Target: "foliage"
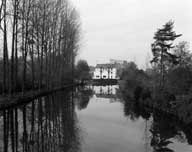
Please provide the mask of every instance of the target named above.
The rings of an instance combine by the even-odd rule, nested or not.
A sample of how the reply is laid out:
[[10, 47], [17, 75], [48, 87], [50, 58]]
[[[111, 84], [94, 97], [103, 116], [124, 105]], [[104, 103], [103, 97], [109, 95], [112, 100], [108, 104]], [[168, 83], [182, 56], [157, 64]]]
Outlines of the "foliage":
[[76, 67], [76, 75], [77, 79], [84, 81], [85, 80], [89, 80], [91, 77], [90, 73], [90, 69], [88, 65], [87, 61], [83, 60], [79, 60]]
[[180, 94], [188, 94], [190, 90], [192, 87], [192, 72], [191, 68], [187, 67], [180, 66], [182, 67], [177, 67], [170, 70], [169, 71], [167, 77], [167, 83], [166, 87], [168, 91], [169, 90], [173, 93], [177, 95]]
[[149, 78], [147, 74], [142, 70], [138, 69], [136, 64], [133, 62], [129, 62], [131, 63], [128, 63], [127, 67], [125, 67], [122, 73], [121, 78], [123, 82], [123, 83], [120, 84], [122, 88], [122, 90], [126, 90], [125, 92], [128, 96], [133, 97], [134, 97], [134, 92], [138, 90], [138, 87], [144, 88], [148, 88], [148, 84]]
[[167, 73], [167, 80], [166, 89], [173, 93], [174, 94], [179, 95], [184, 94], [188, 94], [191, 88], [192, 80], [192, 65], [191, 67], [192, 59], [192, 55], [189, 50], [189, 46], [188, 42], [184, 41], [182, 41], [177, 44], [173, 50], [175, 55], [177, 56], [177, 60], [178, 64], [173, 66], [170, 68], [169, 69]]
[[192, 65], [192, 54], [190, 52], [189, 47], [189, 43], [185, 41], [181, 41], [183, 42], [180, 42], [176, 45], [174, 49], [173, 48], [174, 53], [177, 57], [178, 66], [183, 67], [188, 67]]

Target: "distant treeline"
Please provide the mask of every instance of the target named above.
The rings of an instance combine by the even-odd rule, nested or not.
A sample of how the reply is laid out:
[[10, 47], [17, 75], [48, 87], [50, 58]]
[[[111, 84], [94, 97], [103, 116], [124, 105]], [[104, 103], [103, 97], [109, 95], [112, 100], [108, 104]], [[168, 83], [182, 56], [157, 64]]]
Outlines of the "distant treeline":
[[78, 14], [72, 5], [68, 0], [2, 0], [0, 3], [0, 27], [1, 31], [0, 35], [2, 40], [1, 46], [1, 50], [2, 57], [0, 61], [0, 71], [2, 71], [0, 75], [0, 82], [1, 92], [5, 94], [12, 94], [19, 91], [25, 92], [26, 90], [33, 89], [52, 88], [56, 86], [62, 86], [67, 81], [72, 80], [73, 71], [75, 58], [79, 47], [80, 31], [80, 26]]

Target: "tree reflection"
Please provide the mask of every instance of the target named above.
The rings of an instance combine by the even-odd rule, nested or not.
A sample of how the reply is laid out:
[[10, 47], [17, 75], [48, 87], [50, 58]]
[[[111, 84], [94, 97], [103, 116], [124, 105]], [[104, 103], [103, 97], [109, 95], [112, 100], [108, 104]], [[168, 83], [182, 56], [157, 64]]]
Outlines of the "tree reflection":
[[137, 120], [139, 117], [143, 117], [141, 118], [148, 120], [150, 117], [151, 116], [150, 111], [146, 111], [148, 110], [143, 107], [143, 106], [136, 102], [132, 101], [131, 101], [127, 100], [129, 101], [124, 102], [124, 115], [130, 117], [131, 120]]
[[144, 119], [148, 124], [148, 121], [151, 121], [149, 126], [147, 125], [148, 128], [145, 129], [146, 134], [147, 133], [146, 129], [149, 130], [149, 136], [147, 135], [144, 136], [148, 138], [145, 140], [149, 140], [150, 145], [149, 145], [153, 150], [155, 152], [175, 152], [170, 147], [173, 141], [172, 139], [176, 139], [176, 140], [188, 142], [188, 144], [191, 144], [192, 138], [192, 134], [191, 127], [192, 125], [189, 124], [187, 125], [178, 120], [177, 118], [168, 114], [163, 113], [159, 111], [148, 108], [137, 102], [130, 100], [128, 100], [123, 103], [124, 105], [124, 115], [130, 119], [134, 121], [138, 120], [140, 117]]
[[74, 109], [73, 99], [70, 92], [66, 93], [60, 92], [61, 93], [56, 93], [52, 95], [41, 98], [35, 100], [29, 104], [21, 107], [11, 109], [7, 109], [3, 111], [3, 130], [2, 130], [4, 134], [3, 139], [3, 149], [0, 151], [9, 152], [9, 151], [14, 152], [20, 151], [27, 152], [46, 152], [59, 151], [72, 152], [70, 151], [76, 152], [81, 151], [80, 137], [79, 133], [79, 129], [77, 126], [77, 118]]
[[151, 145], [153, 148], [155, 152], [172, 152], [174, 151], [167, 146], [173, 142], [169, 140], [179, 134], [177, 133], [179, 132], [177, 123], [172, 118], [167, 115], [163, 114], [159, 112], [154, 112], [153, 115], [153, 123], [150, 130], [151, 134], [152, 134]]
[[79, 110], [86, 109], [89, 103], [90, 99], [93, 95], [93, 90], [88, 88], [80, 88], [78, 91], [77, 96], [77, 100], [78, 98], [77, 102], [77, 106]]

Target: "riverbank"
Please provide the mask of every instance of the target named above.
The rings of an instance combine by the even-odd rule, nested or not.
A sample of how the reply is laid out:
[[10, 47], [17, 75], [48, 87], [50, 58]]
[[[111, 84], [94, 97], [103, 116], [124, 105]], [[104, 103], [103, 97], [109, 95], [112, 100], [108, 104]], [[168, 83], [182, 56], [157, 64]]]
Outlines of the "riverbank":
[[192, 96], [191, 94], [185, 95], [176, 95], [171, 93], [166, 90], [165, 91], [159, 90], [160, 91], [155, 91], [149, 87], [138, 86], [130, 87], [126, 82], [122, 81], [120, 81], [119, 84], [120, 91], [123, 96], [125, 100], [125, 101], [130, 100], [133, 102], [138, 103], [151, 109], [154, 111], [160, 111], [163, 113], [176, 117], [180, 120], [186, 124], [188, 124], [192, 122]]
[[39, 91], [33, 91], [27, 92], [23, 95], [21, 94], [17, 94], [11, 97], [0, 97], [0, 110], [12, 108], [12, 107], [17, 106], [28, 103], [33, 100], [42, 96], [44, 96], [54, 92], [62, 90], [67, 89], [81, 85], [83, 84], [81, 83], [75, 83], [73, 84], [67, 84], [62, 87], [55, 88], [50, 90], [46, 90], [46, 89]]

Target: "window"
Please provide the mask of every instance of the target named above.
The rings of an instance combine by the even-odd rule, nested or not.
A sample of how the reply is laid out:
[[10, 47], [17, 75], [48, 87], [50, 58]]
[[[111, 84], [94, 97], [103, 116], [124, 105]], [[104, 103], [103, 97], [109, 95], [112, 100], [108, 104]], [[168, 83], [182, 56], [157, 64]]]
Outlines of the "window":
[[106, 78], [105, 74], [103, 77], [104, 78]]
[[97, 78], [99, 78], [98, 74], [96, 77]]

